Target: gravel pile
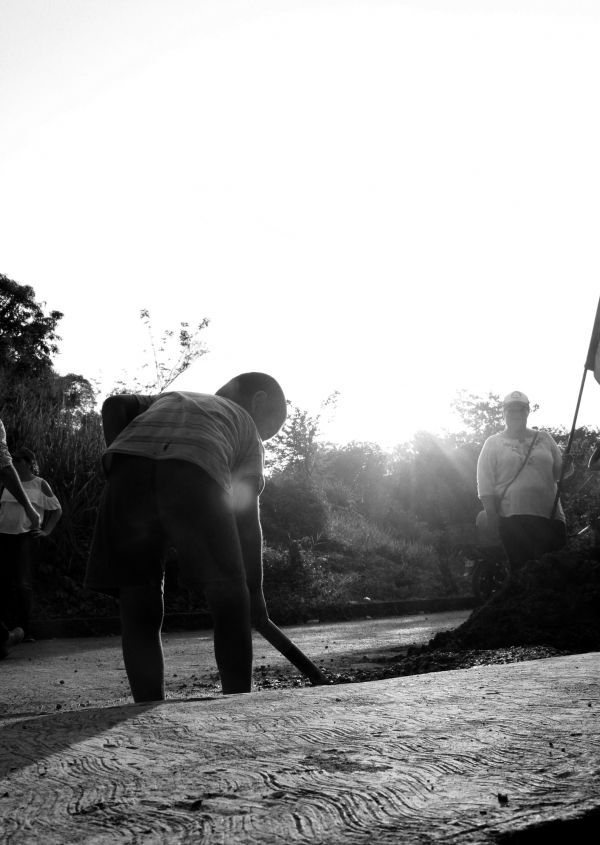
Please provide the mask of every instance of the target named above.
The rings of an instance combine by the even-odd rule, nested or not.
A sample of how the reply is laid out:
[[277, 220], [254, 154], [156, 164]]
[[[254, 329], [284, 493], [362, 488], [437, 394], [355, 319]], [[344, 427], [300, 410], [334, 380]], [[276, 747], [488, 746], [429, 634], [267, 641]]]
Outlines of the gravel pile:
[[[506, 663], [600, 650], [600, 562], [584, 552], [566, 551], [546, 556], [539, 561], [529, 563], [504, 591], [473, 611], [470, 617], [455, 630], [437, 634], [426, 646], [414, 647], [391, 658], [387, 666], [371, 667], [367, 665], [359, 669], [328, 675], [332, 683], [354, 683], [429, 672], [468, 668], [483, 665]], [[291, 686], [284, 678], [271, 679], [267, 682], [275, 686]], [[296, 678], [295, 685], [303, 682]]]

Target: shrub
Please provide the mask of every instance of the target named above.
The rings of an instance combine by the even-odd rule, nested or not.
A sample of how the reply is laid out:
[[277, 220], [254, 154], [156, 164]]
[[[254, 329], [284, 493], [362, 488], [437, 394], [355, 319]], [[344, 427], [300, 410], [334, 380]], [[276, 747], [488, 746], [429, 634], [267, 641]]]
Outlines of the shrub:
[[336, 564], [331, 558], [329, 564], [335, 568], [340, 566], [347, 572], [355, 572], [357, 576], [353, 584], [354, 598], [368, 598], [380, 600], [395, 600], [407, 598], [442, 596], [455, 592], [457, 587], [454, 569], [449, 557], [440, 553], [435, 545], [436, 537], [434, 532], [425, 529], [423, 538], [407, 539], [399, 538], [360, 514], [349, 511], [336, 511], [330, 515], [327, 538], [332, 537], [343, 551], [337, 556], [342, 560]]
[[304, 548], [297, 542], [291, 544], [288, 549], [265, 547], [264, 554], [264, 591], [270, 616], [281, 624], [287, 624], [304, 621], [318, 613], [323, 606], [343, 603], [348, 600], [348, 591], [356, 576], [352, 574], [340, 574], [328, 570], [323, 559], [319, 559], [310, 548]]
[[261, 498], [261, 519], [266, 541], [272, 545], [286, 544], [290, 541], [309, 537], [315, 539], [326, 529], [328, 516], [327, 502], [322, 490], [313, 482], [303, 474], [287, 472], [277, 474], [268, 480]]

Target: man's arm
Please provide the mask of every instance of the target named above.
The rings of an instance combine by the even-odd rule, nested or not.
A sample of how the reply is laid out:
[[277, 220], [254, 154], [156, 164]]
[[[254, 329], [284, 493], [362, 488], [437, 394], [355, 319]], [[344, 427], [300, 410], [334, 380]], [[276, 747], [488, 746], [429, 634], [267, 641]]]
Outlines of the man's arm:
[[498, 529], [498, 523], [499, 517], [497, 500], [495, 495], [494, 486], [494, 474], [492, 466], [492, 450], [491, 441], [489, 438], [485, 442], [480, 453], [477, 464], [477, 484], [478, 496], [482, 504], [485, 511], [488, 531], [494, 534]]
[[136, 395], [131, 394], [111, 395], [104, 402], [101, 410], [103, 430], [105, 441], [107, 448], [112, 443], [124, 428], [137, 416], [142, 412], [139, 399]]
[[495, 496], [481, 494], [479, 497], [484, 509], [486, 516], [486, 527], [488, 532], [493, 535], [497, 532], [499, 523], [499, 516], [497, 502]]
[[246, 574], [246, 578], [251, 600], [252, 624], [256, 626], [269, 619], [263, 592], [263, 561], [262, 557], [263, 547], [259, 510], [259, 500], [258, 493], [252, 482], [240, 482], [234, 486], [234, 506], [238, 531]]

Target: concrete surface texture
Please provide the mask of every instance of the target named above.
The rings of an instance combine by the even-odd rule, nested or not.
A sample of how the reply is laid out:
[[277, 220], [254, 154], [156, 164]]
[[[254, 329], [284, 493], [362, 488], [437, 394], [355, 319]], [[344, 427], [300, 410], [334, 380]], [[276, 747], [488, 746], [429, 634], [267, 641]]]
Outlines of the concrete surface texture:
[[564, 842], [576, 824], [581, 835], [569, 837], [575, 842], [587, 842], [591, 823], [598, 820], [600, 772], [600, 653], [591, 653], [505, 665], [495, 665], [366, 683], [262, 692], [224, 698], [216, 695], [152, 704], [81, 709], [49, 715], [4, 717], [0, 747], [0, 812], [3, 818], [2, 841], [14, 845], [37, 843], [237, 843], [297, 843], [532, 842], [552, 841], [553, 826], [560, 823]]

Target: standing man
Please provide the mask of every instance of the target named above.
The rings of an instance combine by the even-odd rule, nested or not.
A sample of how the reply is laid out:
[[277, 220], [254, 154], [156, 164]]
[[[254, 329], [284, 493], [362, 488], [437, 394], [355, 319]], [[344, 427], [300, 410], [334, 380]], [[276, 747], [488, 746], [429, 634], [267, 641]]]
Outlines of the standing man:
[[555, 514], [553, 508], [559, 479], [571, 475], [572, 469], [562, 475], [562, 454], [557, 444], [548, 432], [527, 427], [530, 408], [528, 396], [519, 391], [513, 391], [506, 396], [503, 402], [505, 429], [487, 438], [480, 453], [477, 468], [478, 495], [485, 509], [487, 529], [492, 536], [498, 534], [506, 552], [513, 574], [528, 561], [539, 559], [541, 555], [561, 549], [566, 543], [566, 529], [564, 512], [559, 501]]

